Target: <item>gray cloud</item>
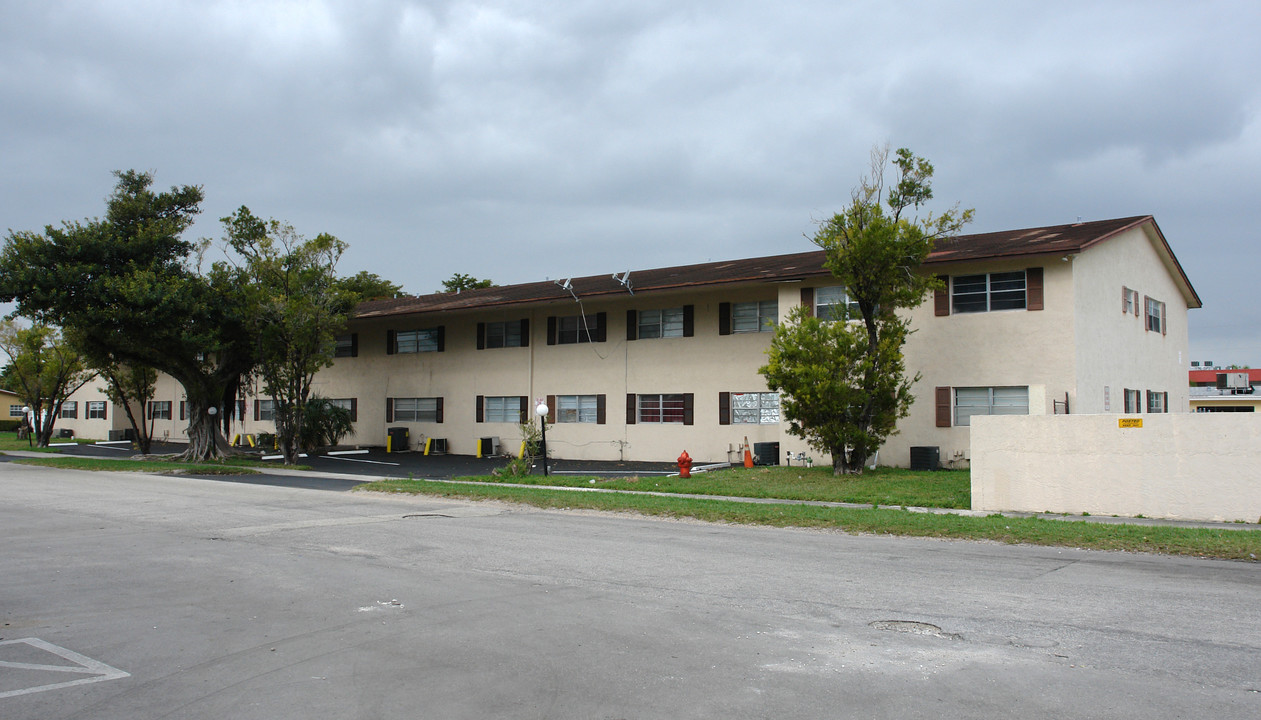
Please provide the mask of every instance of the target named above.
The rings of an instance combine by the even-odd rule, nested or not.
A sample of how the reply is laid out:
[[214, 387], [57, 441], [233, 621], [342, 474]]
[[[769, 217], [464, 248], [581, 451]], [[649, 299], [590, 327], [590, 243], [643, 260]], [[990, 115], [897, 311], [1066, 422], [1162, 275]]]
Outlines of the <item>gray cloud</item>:
[[936, 163], [938, 200], [978, 208], [977, 231], [1146, 213], [1154, 213], [1207, 305], [1192, 314], [1192, 354], [1261, 365], [1260, 311], [1247, 302], [1248, 269], [1261, 261], [1250, 217], [1261, 162], [1259, 9], [1239, 3], [815, 2], [402, 2], [0, 2], [6, 20], [0, 33], [0, 223], [17, 230], [100, 213], [115, 168], [153, 169], [160, 184], [202, 183], [208, 196], [197, 234], [218, 236], [216, 220], [241, 204], [292, 223], [303, 233], [333, 232], [352, 244], [344, 269], [376, 271], [419, 293], [433, 290], [454, 271], [510, 282], [806, 249], [812, 220], [839, 208], [864, 170], [873, 143], [910, 147]]

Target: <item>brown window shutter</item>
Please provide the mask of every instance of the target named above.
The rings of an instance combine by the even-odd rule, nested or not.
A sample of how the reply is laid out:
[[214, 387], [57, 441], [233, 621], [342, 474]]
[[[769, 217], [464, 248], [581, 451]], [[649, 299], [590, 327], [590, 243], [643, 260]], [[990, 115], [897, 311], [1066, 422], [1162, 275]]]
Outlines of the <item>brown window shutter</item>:
[[1123, 291], [1122, 300], [1121, 306], [1123, 314], [1128, 314], [1129, 310], [1128, 303], [1130, 295], [1130, 291], [1128, 287], [1123, 286], [1122, 291]]
[[476, 340], [476, 349], [481, 350], [485, 349], [486, 325], [484, 322], [478, 322], [476, 328], [477, 337]]
[[815, 317], [814, 288], [802, 287], [800, 293], [801, 299], [801, 303], [807, 310], [807, 314], [811, 317]]
[[730, 302], [719, 303], [719, 335], [730, 335], [731, 331], [732, 317], [731, 319], [732, 307]]
[[545, 401], [548, 407], [548, 413], [546, 422], [550, 424], [555, 424], [557, 415], [557, 400], [555, 395], [547, 395]]
[[522, 319], [520, 322], [521, 347], [529, 347], [530, 324], [528, 319]]
[[439, 396], [436, 400], [437, 407], [436, 412], [436, 423], [443, 423], [444, 419], [444, 398]]
[[694, 425], [694, 393], [688, 393], [684, 395], [684, 425]]
[[436, 328], [437, 340], [437, 352], [444, 352], [445, 348], [445, 326], [439, 326]]
[[731, 422], [731, 412], [730, 408], [731, 400], [731, 392], [719, 392], [719, 425], [729, 425]]
[[601, 425], [606, 424], [606, 394], [597, 394], [597, 424]]
[[394, 422], [394, 398], [386, 398], [386, 422], [390, 423]]
[[477, 394], [475, 404], [475, 422], [480, 423], [484, 422], [484, 396]]
[[244, 420], [245, 416], [246, 400], [242, 399], [238, 401], [238, 412], [237, 416], [239, 420]]
[[1143, 295], [1143, 311], [1141, 316], [1143, 320], [1143, 324], [1145, 332], [1150, 330], [1147, 314], [1148, 301], [1150, 300], [1149, 296]]
[[102, 405], [102, 410], [101, 419], [107, 419], [109, 403], [107, 402]]
[[147, 404], [147, 408], [146, 419], [153, 419], [153, 410], [154, 402], [150, 400]]
[[626, 337], [627, 341], [633, 341], [637, 340], [637, 311], [632, 309], [627, 311], [626, 316], [626, 322], [627, 326], [626, 331]]
[[594, 341], [602, 343], [607, 341], [607, 312], [598, 312], [596, 318], [596, 331], [594, 335]]
[[944, 284], [940, 287], [936, 288], [934, 294], [934, 310], [935, 316], [950, 316], [949, 275], [938, 275], [936, 278]]
[[179, 406], [179, 419], [182, 421], [187, 419], [186, 401], [180, 401]]
[[951, 388], [948, 386], [940, 386], [935, 388], [936, 414], [936, 427], [952, 427], [951, 406]]
[[547, 321], [547, 345], [556, 345], [557, 341], [557, 320], [556, 316], [548, 316]]
[[351, 405], [350, 409], [351, 419], [352, 422], [357, 422], [357, 398], [351, 398]]
[[626, 425], [632, 425], [636, 423], [637, 416], [636, 395], [632, 394], [626, 394]]
[[253, 416], [253, 420], [259, 421], [260, 417], [260, 400], [256, 399], [254, 402]]
[[1161, 301], [1160, 305], [1161, 315], [1161, 329], [1162, 335], [1167, 334], [1168, 321], [1167, 312], [1167, 307], [1165, 303]]
[[1043, 267], [1027, 268], [1026, 276], [1027, 310], [1032, 311], [1039, 311], [1044, 309], [1043, 274]]
[[396, 343], [396, 332], [393, 330], [387, 330], [386, 337], [386, 351], [387, 355], [391, 355], [395, 353]]
[[351, 333], [351, 357], [358, 357], [358, 333]]
[[694, 337], [694, 305], [685, 305], [683, 308], [683, 337]]
[[519, 416], [518, 423], [526, 423], [531, 421], [531, 410], [529, 406], [529, 401], [528, 396], [519, 396]]

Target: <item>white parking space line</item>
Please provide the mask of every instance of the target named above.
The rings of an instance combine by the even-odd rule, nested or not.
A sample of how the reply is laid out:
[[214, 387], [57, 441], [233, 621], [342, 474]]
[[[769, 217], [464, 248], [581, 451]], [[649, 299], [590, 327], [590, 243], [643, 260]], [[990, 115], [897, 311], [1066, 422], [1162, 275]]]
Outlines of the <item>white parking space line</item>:
[[24, 638], [14, 640], [0, 641], [0, 658], [3, 658], [3, 646], [22, 644], [48, 652], [75, 665], [25, 663], [0, 660], [0, 668], [6, 668], [47, 672], [76, 674], [89, 676], [70, 681], [47, 684], [20, 689], [0, 692], [0, 699], [80, 685], [130, 677], [130, 674], [72, 651], [35, 638]]

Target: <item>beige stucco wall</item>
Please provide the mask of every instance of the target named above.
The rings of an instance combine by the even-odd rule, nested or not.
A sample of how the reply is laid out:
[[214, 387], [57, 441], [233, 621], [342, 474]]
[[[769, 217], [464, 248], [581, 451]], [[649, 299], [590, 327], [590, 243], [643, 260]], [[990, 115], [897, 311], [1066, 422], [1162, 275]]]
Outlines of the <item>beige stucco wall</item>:
[[[1124, 409], [1123, 388], [1137, 389], [1145, 391], [1168, 392], [1169, 412], [1188, 412], [1187, 352], [1188, 348], [1188, 305], [1155, 249], [1159, 241], [1137, 227], [1072, 257], [1075, 296], [1074, 343], [1077, 373], [1075, 413], [1121, 413]], [[1167, 333], [1147, 331], [1143, 306], [1145, 295], [1167, 304]], [[1122, 287], [1138, 291], [1138, 316], [1122, 313]]]
[[[719, 425], [718, 393], [767, 390], [757, 368], [764, 364], [770, 333], [719, 335], [719, 303], [777, 299], [778, 286], [764, 283], [757, 286], [587, 300], [581, 305], [588, 318], [607, 312], [606, 342], [547, 346], [547, 317], [579, 314], [579, 305], [573, 300], [528, 308], [507, 308], [472, 312], [355, 322], [351, 329], [358, 334], [359, 357], [338, 359], [334, 366], [318, 375], [316, 390], [328, 397], [357, 397], [359, 419], [352, 443], [383, 446], [388, 426], [408, 427], [414, 446], [431, 436], [445, 438], [452, 453], [474, 454], [478, 437], [499, 437], [503, 448], [515, 450], [519, 443], [518, 427], [512, 423], [476, 423], [476, 396], [527, 396], [531, 401], [551, 395], [605, 394], [606, 424], [550, 424], [547, 437], [555, 457], [578, 459], [671, 461], [685, 450], [699, 462], [724, 461], [737, 456], [728, 453], [747, 437], [750, 443], [781, 441], [782, 425]], [[694, 305], [694, 337], [626, 340], [626, 311], [676, 307]], [[693, 393], [694, 421], [693, 425], [626, 423], [626, 394]], [[476, 323], [524, 319], [530, 320], [530, 347], [476, 350]], [[386, 355], [386, 331], [431, 328], [440, 324], [445, 328], [445, 347], [442, 353]], [[444, 397], [444, 423], [386, 422], [386, 397]], [[791, 284], [785, 294], [799, 298], [800, 285]], [[779, 313], [789, 310], [781, 300]]]
[[921, 373], [921, 379], [913, 386], [916, 397], [909, 416], [899, 424], [899, 431], [881, 448], [880, 464], [908, 466], [910, 446], [938, 446], [942, 463], [966, 468], [970, 452], [969, 427], [936, 427], [935, 387], [1027, 386], [1030, 390], [1030, 414], [1045, 414], [1053, 412], [1053, 401], [1075, 393], [1073, 338], [1075, 296], [1071, 266], [1057, 258], [933, 266], [933, 273], [952, 275], [1012, 271], [1044, 266], [1044, 310], [1008, 310], [935, 316], [932, 294], [909, 314], [912, 331], [905, 348], [907, 374]]
[[1123, 417], [1142, 419], [1142, 428], [1119, 428], [1119, 415], [1085, 415], [977, 418], [972, 427], [972, 509], [986, 511], [1015, 511], [1128, 516], [1211, 521], [1261, 521], [1261, 416], [1254, 414], [1212, 414], [1178, 413]]

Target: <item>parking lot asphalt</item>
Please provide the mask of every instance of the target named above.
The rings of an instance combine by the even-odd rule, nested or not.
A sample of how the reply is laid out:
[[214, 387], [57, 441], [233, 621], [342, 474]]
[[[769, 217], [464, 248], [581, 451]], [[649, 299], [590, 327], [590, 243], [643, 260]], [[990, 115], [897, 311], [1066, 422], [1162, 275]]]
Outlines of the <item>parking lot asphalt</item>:
[[[503, 456], [480, 458], [475, 456], [450, 454], [426, 455], [420, 452], [387, 452], [382, 448], [363, 448], [308, 455], [299, 462], [320, 473], [363, 476], [365, 480], [371, 478], [408, 478], [447, 479], [464, 476], [490, 475], [493, 470], [504, 467], [511, 459]], [[678, 471], [674, 463], [626, 462], [548, 459], [548, 472], [554, 474], [589, 474], [615, 477], [670, 474]], [[59, 454], [68, 455], [123, 458], [135, 453], [135, 449], [126, 444], [101, 443], [97, 444], [66, 444], [54, 448]], [[150, 455], [176, 454], [186, 449], [184, 444], [154, 442]], [[284, 463], [274, 454], [265, 454], [257, 449], [247, 448], [240, 451], [262, 458], [272, 458], [280, 470]], [[232, 481], [271, 484], [268, 479], [257, 476], [231, 476]], [[359, 481], [344, 480], [330, 485], [351, 487]], [[331, 484], [312, 478], [310, 482], [313, 487]], [[542, 463], [537, 462], [534, 469], [535, 474], [543, 474]], [[294, 478], [287, 476], [286, 485], [294, 486]]]

